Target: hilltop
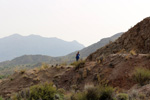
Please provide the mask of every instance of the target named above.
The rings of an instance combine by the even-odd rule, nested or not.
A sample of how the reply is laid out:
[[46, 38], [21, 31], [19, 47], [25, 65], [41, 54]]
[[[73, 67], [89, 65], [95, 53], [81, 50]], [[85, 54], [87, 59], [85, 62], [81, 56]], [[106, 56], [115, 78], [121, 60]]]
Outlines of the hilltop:
[[41, 55], [22, 55], [24, 56], [17, 57], [13, 59], [10, 61], [1, 62], [0, 65], [0, 75], [4, 75], [4, 76], [13, 74], [15, 70], [27, 69], [26, 70], [32, 69], [36, 67], [40, 67], [43, 63], [52, 64], [50, 65], [55, 65], [59, 62], [61, 62], [61, 59], [58, 57], [53, 57]]
[[118, 39], [114, 42], [107, 45], [108, 46], [104, 46], [104, 47], [99, 49], [95, 52], [91, 54], [88, 58], [88, 60], [96, 60], [96, 58], [103, 54], [105, 55], [114, 54], [121, 51], [130, 52], [132, 50], [133, 50], [138, 53], [146, 54], [150, 53], [150, 17], [144, 19], [143, 20], [135, 25], [135, 26], [130, 29], [125, 33]]

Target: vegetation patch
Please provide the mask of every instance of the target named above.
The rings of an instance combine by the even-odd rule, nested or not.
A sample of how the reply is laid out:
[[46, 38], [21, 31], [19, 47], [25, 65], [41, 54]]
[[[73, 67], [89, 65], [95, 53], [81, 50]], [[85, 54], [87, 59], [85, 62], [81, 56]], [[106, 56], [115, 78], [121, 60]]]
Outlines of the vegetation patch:
[[150, 79], [150, 70], [149, 70], [145, 68], [136, 68], [133, 74], [133, 79], [142, 86], [148, 83]]
[[62, 91], [59, 90], [59, 92], [55, 87], [54, 88], [52, 83], [51, 83], [47, 83], [43, 84], [37, 85], [30, 87], [30, 89], [26, 89], [26, 90], [20, 92], [12, 97], [13, 100], [56, 100], [57, 97], [57, 100], [64, 100], [64, 96], [62, 92]]
[[0, 95], [0, 100], [5, 100], [1, 97]]
[[129, 100], [129, 98], [128, 94], [124, 93], [121, 93], [117, 95], [117, 100]]
[[4, 75], [0, 75], [0, 79], [6, 78], [8, 76]]
[[80, 67], [84, 67], [85, 61], [86, 60], [78, 60], [80, 61], [76, 61], [70, 64], [74, 66], [75, 66], [75, 70], [79, 69]]
[[20, 74], [24, 74], [26, 71], [27, 70], [24, 69], [20, 70]]
[[82, 92], [77, 93], [72, 96], [72, 100], [113, 100], [114, 99], [114, 95], [113, 94], [115, 89], [113, 87], [107, 86], [96, 86], [98, 87], [93, 87], [89, 88], [86, 90]]

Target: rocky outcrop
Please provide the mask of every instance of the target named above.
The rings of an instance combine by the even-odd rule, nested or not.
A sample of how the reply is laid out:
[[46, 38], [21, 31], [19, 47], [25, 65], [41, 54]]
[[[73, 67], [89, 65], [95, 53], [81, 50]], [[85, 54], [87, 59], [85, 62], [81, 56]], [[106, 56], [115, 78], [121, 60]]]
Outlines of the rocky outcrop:
[[145, 54], [150, 53], [150, 17], [148, 17], [146, 18], [140, 22], [138, 23], [133, 27], [126, 32], [119, 38], [116, 41], [109, 44], [104, 47], [103, 47], [99, 49], [95, 52], [88, 56], [87, 60], [97, 60], [95, 59], [103, 54], [105, 55], [114, 54], [121, 51], [121, 50], [125, 50], [126, 52], [130, 52], [132, 50], [137, 51], [135, 52]]

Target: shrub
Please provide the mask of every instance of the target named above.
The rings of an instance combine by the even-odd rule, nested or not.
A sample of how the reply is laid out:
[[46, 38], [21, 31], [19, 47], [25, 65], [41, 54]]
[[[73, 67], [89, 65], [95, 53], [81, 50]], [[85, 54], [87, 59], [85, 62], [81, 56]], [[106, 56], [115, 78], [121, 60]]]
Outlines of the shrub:
[[61, 91], [57, 91], [55, 87], [54, 88], [52, 83], [46, 83], [44, 84], [36, 85], [29, 88], [31, 89], [27, 89], [25, 90], [20, 92], [14, 96], [13, 97], [12, 99], [15, 100], [42, 100], [40, 99], [45, 100], [56, 100], [57, 97], [57, 100], [63, 100], [64, 98], [64, 96], [62, 92]]
[[99, 89], [98, 90], [100, 94], [99, 100], [113, 100], [113, 98], [114, 88], [110, 86], [100, 86], [98, 87]]
[[0, 95], [0, 100], [5, 100], [1, 97]]
[[146, 84], [150, 79], [150, 70], [143, 68], [139, 68], [135, 69], [135, 70], [133, 74], [133, 79], [137, 82], [142, 86]]
[[13, 79], [15, 78], [10, 78], [11, 81], [15, 80]]
[[4, 75], [0, 75], [0, 79], [6, 78], [6, 76]]
[[119, 93], [121, 94], [118, 94], [117, 99], [118, 100], [129, 100], [128, 94], [123, 93]]
[[20, 74], [23, 74], [27, 71], [24, 69], [20, 71]]
[[42, 65], [40, 69], [40, 70], [44, 70], [50, 67], [48, 64], [44, 63], [42, 63]]
[[87, 100], [86, 96], [86, 92], [79, 92], [77, 93], [71, 97], [71, 100]]
[[102, 86], [96, 86], [98, 87], [93, 87], [89, 88], [85, 91], [77, 93], [72, 97], [72, 100], [114, 100], [113, 97], [114, 89], [113, 88], [109, 86], [104, 86], [106, 87]]
[[52, 84], [48, 84], [46, 83], [42, 85], [36, 85], [30, 88], [30, 99], [34, 99], [37, 100], [41, 98], [45, 100], [54, 100], [54, 97], [56, 93], [56, 88], [53, 87]]
[[90, 87], [92, 88], [88, 88], [86, 91], [80, 92], [77, 93], [72, 96], [71, 100], [98, 100], [99, 97], [97, 89], [94, 87]]
[[85, 62], [85, 60], [81, 60], [71, 63], [71, 65], [75, 66], [75, 70], [79, 69], [79, 68], [84, 66]]
[[99, 98], [99, 94], [96, 88], [89, 88], [87, 91], [86, 96], [87, 100], [98, 100]]

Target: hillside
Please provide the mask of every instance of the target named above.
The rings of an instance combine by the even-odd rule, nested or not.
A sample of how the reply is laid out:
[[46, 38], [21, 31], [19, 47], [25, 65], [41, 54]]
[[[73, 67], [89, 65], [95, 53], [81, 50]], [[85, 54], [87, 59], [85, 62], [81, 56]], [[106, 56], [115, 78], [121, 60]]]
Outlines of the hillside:
[[[1, 81], [0, 84], [0, 94], [4, 97], [9, 97], [13, 94], [12, 93], [20, 91], [25, 88], [29, 87], [36, 84], [42, 83], [46, 81], [50, 82], [54, 82], [54, 83], [57, 88], [62, 88], [66, 90], [64, 91], [70, 92], [73, 86], [77, 89], [75, 90], [81, 91], [85, 89], [83, 88], [89, 84], [93, 84], [95, 86], [99, 84], [106, 86], [110, 85], [111, 86], [115, 88], [117, 90], [114, 92], [125, 93], [129, 93], [129, 96], [131, 91], [133, 91], [137, 90], [136, 95], [142, 95], [137, 93], [145, 93], [144, 95], [144, 99], [134, 99], [137, 100], [148, 100], [149, 97], [150, 99], [149, 90], [150, 86], [149, 85], [149, 80], [148, 78], [148, 82], [146, 86], [140, 85], [139, 87], [139, 83], [133, 79], [133, 76], [135, 72], [135, 69], [140, 68], [148, 70], [150, 69], [150, 62], [149, 47], [150, 45], [148, 41], [150, 40], [150, 18], [148, 17], [143, 20], [130, 29], [126, 32], [119, 38], [115, 41], [99, 49], [95, 52], [88, 56], [86, 60], [79, 62], [75, 62], [78, 63], [75, 67], [69, 66], [57, 66], [48, 68], [42, 67], [42, 70], [32, 70], [21, 74], [21, 72], [17, 72], [13, 75], [7, 79]], [[100, 58], [102, 54], [103, 55], [102, 62], [100, 62], [99, 56]], [[48, 71], [52, 71], [53, 75], [52, 73]], [[17, 86], [15, 85], [18, 84]], [[104, 99], [107, 100], [109, 99]], [[116, 99], [119, 100], [121, 99]]]
[[103, 54], [105, 55], [114, 54], [121, 51], [130, 52], [132, 50], [133, 50], [138, 53], [146, 54], [150, 53], [150, 17], [146, 18], [140, 22], [135, 25], [135, 26], [130, 29], [118, 39], [115, 42], [111, 43], [104, 47], [99, 49], [95, 52], [91, 54], [88, 58], [88, 60], [96, 60], [96, 58]]
[[33, 68], [38, 67], [42, 65], [42, 63], [45, 63], [53, 65], [54, 63], [54, 65], [58, 63], [59, 62], [61, 62], [61, 59], [57, 57], [53, 57], [41, 55], [23, 55], [25, 56], [21, 56], [13, 59], [14, 60], [2, 62], [0, 64], [0, 75], [9, 75], [13, 73], [14, 73], [15, 70], [19, 70], [24, 69], [28, 70]]
[[57, 56], [63, 56], [80, 49], [84, 48], [84, 46], [76, 41], [69, 42], [56, 38], [47, 38], [35, 35], [26, 36], [22, 36], [18, 34], [16, 34], [6, 37], [0, 39], [0, 62], [13, 59], [13, 58], [21, 56], [26, 54], [27, 55], [36, 55], [38, 54], [52, 56], [56, 57]]
[[[69, 89], [71, 85], [75, 84], [79, 86], [79, 88], [83, 88], [84, 85], [89, 82], [93, 82], [97, 85], [100, 81], [107, 80], [108, 80], [109, 84], [115, 87], [116, 87], [127, 90], [129, 89], [136, 84], [132, 79], [132, 75], [134, 71], [134, 69], [138, 67], [142, 67], [150, 69], [149, 65], [150, 65], [149, 55], [150, 51], [150, 17], [148, 17], [143, 20], [135, 25], [134, 27], [130, 29], [126, 32], [119, 38], [115, 41], [99, 49], [95, 52], [89, 55], [86, 60], [85, 64], [83, 65], [78, 66], [78, 69], [73, 69], [69, 72], [68, 72], [63, 75], [62, 76], [59, 81], [59, 87], [62, 87], [66, 89]], [[99, 63], [99, 59], [103, 54], [103, 63]]]
[[[114, 87], [116, 87], [121, 91], [126, 91], [133, 87], [137, 83], [133, 80], [132, 76], [134, 71], [135, 71], [135, 68], [141, 67], [145, 68], [150, 69], [150, 60], [148, 56], [142, 55], [135, 56], [129, 55], [123, 56], [125, 55], [121, 55], [115, 54], [117, 55], [111, 55], [107, 56], [103, 62], [103, 65], [102, 63], [98, 63], [95, 61], [86, 61], [84, 65], [83, 64], [78, 66], [78, 68], [74, 68], [64, 74], [59, 78], [55, 84], [57, 84], [59, 88], [63, 88], [69, 91], [71, 87], [71, 86], [75, 85], [79, 87], [78, 88], [79, 90], [83, 90], [85, 85], [87, 84], [91, 84], [91, 83], [95, 85], [100, 84], [108, 84]], [[126, 57], [130, 56], [129, 57], [129, 58]]]
[[25, 70], [17, 71], [12, 75], [14, 76], [11, 76], [7, 79], [6, 79], [1, 82], [0, 83], [0, 95], [2, 95], [4, 97], [8, 97], [12, 94], [20, 91], [24, 89], [34, 85], [36, 84], [48, 82], [52, 82], [56, 79], [54, 78], [59, 78], [59, 76], [65, 73], [68, 68], [69, 70], [69, 67], [63, 67], [59, 66], [51, 67], [47, 65], [43, 66], [39, 68], [35, 68], [31, 70], [27, 71]]
[[[83, 57], [83, 59], [87, 57], [92, 53], [96, 51], [98, 49], [110, 43], [111, 42], [112, 42], [119, 38], [123, 33], [124, 32], [119, 32], [121, 33], [118, 33], [110, 37], [101, 39], [101, 40], [96, 43], [93, 44], [89, 46], [84, 48], [81, 50], [79, 50], [81, 57], [82, 59]], [[69, 62], [74, 61], [75, 56], [77, 52], [78, 51], [74, 52], [70, 54], [69, 53], [66, 57], [65, 55], [65, 59], [70, 59], [71, 61]]]

